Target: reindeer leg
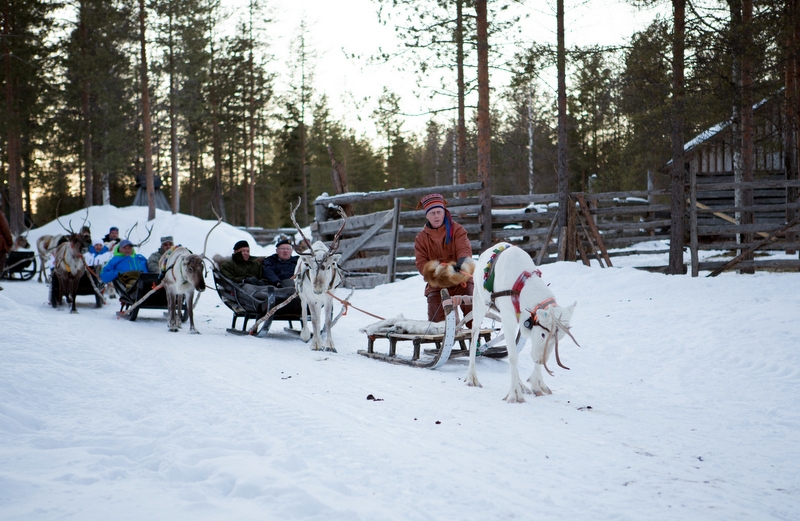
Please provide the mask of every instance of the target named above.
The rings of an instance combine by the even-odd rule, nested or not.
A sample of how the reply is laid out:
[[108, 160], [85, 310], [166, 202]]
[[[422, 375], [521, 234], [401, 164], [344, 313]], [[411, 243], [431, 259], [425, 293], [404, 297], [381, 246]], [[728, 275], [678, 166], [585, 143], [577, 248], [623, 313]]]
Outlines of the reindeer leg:
[[482, 322], [488, 310], [488, 308], [482, 298], [479, 296], [473, 300], [473, 319], [471, 333], [469, 364], [468, 370], [465, 379], [465, 383], [469, 386], [482, 387], [478, 379], [476, 369], [476, 364], [477, 344], [479, 341], [479, 334]]
[[71, 314], [77, 314], [78, 312], [76, 306], [77, 294], [79, 279], [78, 277], [72, 277], [70, 280], [71, 309]]
[[532, 339], [531, 356], [534, 362], [534, 369], [528, 380], [534, 395], [538, 396], [542, 396], [546, 394], [552, 394], [552, 392], [544, 382], [542, 372], [543, 363], [547, 359], [546, 355], [549, 355], [547, 348], [549, 338], [547, 334], [539, 328], [535, 328], [532, 332]]
[[[193, 316], [193, 309], [194, 293], [192, 290], [187, 296], [187, 308], [190, 326], [190, 334], [201, 334], [195, 327]], [[180, 315], [180, 304], [177, 308], [178, 311], [177, 315]], [[180, 318], [178, 318], [178, 322], [180, 323]]]
[[301, 332], [300, 337], [303, 342], [308, 342], [311, 337], [311, 333], [308, 324], [308, 307], [307, 303], [301, 294]]
[[516, 338], [516, 330], [517, 320], [508, 321], [503, 315], [503, 331], [508, 343], [509, 363], [511, 381], [509, 391], [507, 395], [504, 399], [509, 403], [525, 403], [524, 394], [530, 392], [522, 383], [519, 374], [517, 365], [518, 361], [518, 353], [513, 341], [508, 340]]
[[329, 297], [325, 300], [323, 312], [325, 316], [325, 326], [326, 336], [324, 346], [324, 351], [337, 352], [334, 345], [331, 332], [333, 316], [333, 299]]
[[312, 327], [313, 327], [312, 345], [311, 349], [317, 351], [322, 350], [321, 341], [321, 326], [320, 328], [321, 310], [319, 304], [315, 302], [310, 306]]
[[178, 327], [175, 323], [180, 319], [176, 320], [178, 313], [176, 310], [176, 304], [177, 296], [172, 293], [171, 289], [167, 290], [168, 316], [168, 330], [171, 332], [178, 332]]

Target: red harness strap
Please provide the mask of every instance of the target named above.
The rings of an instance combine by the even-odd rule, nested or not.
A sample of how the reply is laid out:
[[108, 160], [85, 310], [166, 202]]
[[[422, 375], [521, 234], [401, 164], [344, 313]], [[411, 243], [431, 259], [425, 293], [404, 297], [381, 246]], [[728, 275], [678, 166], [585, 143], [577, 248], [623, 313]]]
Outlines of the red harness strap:
[[538, 325], [538, 319], [536, 316], [536, 312], [540, 309], [545, 309], [552, 305], [556, 304], [555, 298], [548, 298], [536, 305], [530, 312], [531, 317], [534, 325]]
[[[541, 277], [542, 275], [540, 270], [536, 269], [534, 272], [524, 271], [520, 274], [510, 290], [492, 293], [491, 298], [494, 300], [499, 297], [506, 296], [510, 296], [512, 300], [512, 304], [514, 308], [517, 318], [519, 318], [521, 312], [519, 299], [520, 293], [526, 281], [534, 275]], [[535, 309], [547, 307], [541, 305], [549, 301], [546, 300], [539, 304]], [[549, 300], [553, 300], [553, 304], [555, 299], [547, 299]]]

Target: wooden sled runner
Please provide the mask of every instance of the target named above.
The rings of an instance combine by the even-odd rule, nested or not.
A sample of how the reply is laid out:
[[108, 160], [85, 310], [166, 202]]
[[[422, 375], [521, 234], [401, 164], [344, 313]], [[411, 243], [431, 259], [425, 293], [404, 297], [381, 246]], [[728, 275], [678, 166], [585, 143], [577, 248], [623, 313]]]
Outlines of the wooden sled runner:
[[[469, 356], [468, 342], [470, 341], [471, 331], [462, 325], [470, 319], [466, 317], [459, 322], [458, 317], [458, 306], [462, 303], [471, 304], [471, 296], [450, 296], [446, 289], [442, 289], [442, 305], [445, 311], [445, 328], [443, 334], [411, 334], [403, 333], [367, 334], [368, 344], [367, 350], [359, 350], [358, 354], [371, 358], [395, 364], [416, 367], [436, 369], [442, 367], [450, 358]], [[479, 347], [478, 355], [499, 358], [507, 356], [506, 348], [497, 344], [503, 340], [503, 335], [492, 329], [481, 329], [480, 336], [484, 343]], [[397, 343], [409, 340], [413, 345], [413, 353], [411, 359], [397, 355]], [[374, 352], [374, 343], [377, 338], [387, 338], [389, 342], [389, 353]], [[421, 350], [422, 344], [435, 344], [436, 349]], [[460, 348], [453, 349], [457, 341]]]

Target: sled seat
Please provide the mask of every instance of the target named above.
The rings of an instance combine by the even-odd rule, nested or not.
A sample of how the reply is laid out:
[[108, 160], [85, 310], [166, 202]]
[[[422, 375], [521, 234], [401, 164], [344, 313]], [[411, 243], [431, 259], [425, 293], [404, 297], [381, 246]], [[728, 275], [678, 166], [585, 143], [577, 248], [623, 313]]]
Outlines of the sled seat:
[[[266, 298], [259, 298], [245, 290], [243, 286], [234, 282], [221, 273], [218, 268], [212, 270], [215, 284], [215, 288], [220, 299], [233, 313], [231, 327], [226, 330], [232, 333], [247, 334], [247, 325], [250, 320], [256, 321], [265, 315], [272, 307], [284, 301], [294, 290], [264, 286], [263, 291], [269, 294]], [[288, 321], [290, 331], [293, 327], [293, 321], [301, 321], [301, 311], [298, 306], [289, 305], [279, 311], [267, 321], [256, 334], [267, 333], [273, 321]], [[241, 330], [237, 329], [236, 324], [239, 318], [243, 318]]]
[[[368, 343], [367, 349], [357, 351], [361, 355], [395, 364], [437, 369], [451, 358], [469, 356], [469, 348], [467, 344], [471, 337], [471, 330], [464, 328], [463, 323], [468, 321], [469, 316], [458, 322], [458, 304], [471, 302], [471, 296], [455, 296], [451, 298], [447, 290], [441, 290], [443, 307], [446, 315], [444, 332], [435, 334], [412, 334], [391, 332], [387, 333], [367, 334]], [[479, 335], [488, 349], [479, 354], [491, 357], [500, 357], [507, 356], [507, 351], [505, 347], [494, 347], [495, 343], [503, 338], [493, 329], [481, 329]], [[398, 342], [411, 342], [413, 346], [413, 353], [411, 359], [396, 355]], [[389, 340], [389, 353], [375, 352], [374, 343], [377, 338], [385, 338]], [[422, 344], [435, 344], [436, 349], [421, 351]], [[433, 355], [433, 359], [421, 359], [422, 354]], [[459, 349], [452, 349], [457, 341], [459, 345]], [[494, 341], [491, 336], [495, 335]]]

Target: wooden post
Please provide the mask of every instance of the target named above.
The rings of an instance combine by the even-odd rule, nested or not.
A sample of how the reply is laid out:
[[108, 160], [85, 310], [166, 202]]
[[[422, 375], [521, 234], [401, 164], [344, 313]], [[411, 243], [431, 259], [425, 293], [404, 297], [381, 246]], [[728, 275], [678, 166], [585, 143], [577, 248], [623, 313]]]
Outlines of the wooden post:
[[[655, 176], [653, 170], [647, 170], [647, 176], [648, 204], [651, 206], [655, 204], [655, 197], [652, 193], [653, 190], [655, 190]], [[651, 220], [655, 219], [655, 212], [649, 212], [647, 217]], [[655, 230], [651, 229], [648, 234], [651, 236], [655, 236]]]
[[393, 236], [389, 251], [389, 263], [387, 267], [387, 281], [390, 283], [395, 282], [396, 276], [397, 252], [400, 224], [400, 199], [395, 197], [394, 201], [392, 231], [392, 236]]
[[697, 169], [693, 164], [690, 168], [690, 241], [691, 263], [691, 277], [697, 277], [699, 273], [698, 240], [697, 215], [696, 173]]

